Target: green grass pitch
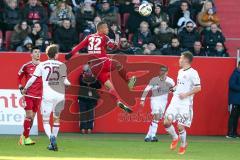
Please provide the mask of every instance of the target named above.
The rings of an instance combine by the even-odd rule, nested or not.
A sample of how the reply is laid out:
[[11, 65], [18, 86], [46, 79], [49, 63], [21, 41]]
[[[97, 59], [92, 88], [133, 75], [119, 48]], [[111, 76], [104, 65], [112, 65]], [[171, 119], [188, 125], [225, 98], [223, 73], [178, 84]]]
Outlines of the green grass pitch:
[[124, 160], [131, 159], [137, 160], [138, 159], [149, 159], [172, 160], [176, 160], [180, 159], [185, 160], [240, 160], [240, 139], [227, 139], [224, 137], [207, 137], [189, 136], [188, 139], [189, 146], [185, 155], [177, 155], [177, 151], [169, 151], [169, 145], [171, 141], [169, 136], [163, 135], [158, 136], [159, 138], [159, 142], [153, 143], [147, 143], [143, 141], [145, 135], [141, 134], [98, 134], [86, 135], [65, 133], [59, 135], [58, 140], [59, 152], [48, 151], [46, 148], [49, 142], [45, 135], [41, 134], [38, 136], [31, 136], [37, 143], [33, 146], [18, 146], [17, 143], [19, 136], [0, 136], [0, 160], [78, 160], [76, 159], [90, 160], [101, 159], [101, 160], [124, 159]]

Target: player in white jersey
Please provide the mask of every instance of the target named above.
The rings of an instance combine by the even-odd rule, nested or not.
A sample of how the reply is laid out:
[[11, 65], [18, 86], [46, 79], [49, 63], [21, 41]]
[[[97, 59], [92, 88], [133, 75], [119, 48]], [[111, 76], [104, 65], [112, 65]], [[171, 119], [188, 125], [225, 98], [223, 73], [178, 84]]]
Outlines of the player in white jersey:
[[[69, 86], [71, 84], [70, 83], [67, 78], [67, 71], [66, 65], [61, 62], [57, 60], [58, 54], [58, 46], [56, 45], [51, 45], [46, 48], [46, 53], [48, 56], [48, 60], [40, 63], [35, 70], [33, 74], [32, 78], [30, 78], [25, 87], [24, 90], [25, 91], [29, 88], [36, 79], [38, 77], [42, 77], [43, 87], [43, 93], [41, 107], [41, 112], [43, 120], [43, 125], [45, 132], [50, 140], [50, 143], [47, 149], [56, 151], [58, 150], [56, 141], [56, 137], [57, 137], [60, 125], [60, 116], [61, 112], [64, 108], [65, 102], [65, 86]], [[50, 116], [53, 111], [53, 126], [51, 131], [51, 128], [49, 123], [50, 117]]]
[[[190, 67], [193, 59], [193, 57], [192, 53], [187, 51], [188, 52], [183, 52], [179, 60], [179, 64], [181, 69], [179, 70], [177, 80], [177, 84], [174, 88], [174, 94], [172, 98], [169, 106], [166, 111], [165, 116], [164, 125], [166, 129], [166, 130], [172, 137], [172, 142], [170, 146], [170, 149], [175, 150], [180, 139], [181, 143], [178, 153], [179, 154], [184, 154], [186, 150], [187, 146], [186, 137], [186, 132], [185, 127], [190, 127], [191, 125], [192, 120], [193, 116], [193, 98], [195, 94], [201, 91], [201, 88], [200, 79], [197, 71]], [[177, 122], [178, 125], [179, 137], [176, 133], [175, 129], [172, 124], [173, 122]]]
[[171, 78], [167, 76], [168, 72], [168, 68], [165, 66], [161, 66], [160, 68], [160, 72], [159, 76], [152, 78], [149, 83], [146, 87], [142, 95], [141, 100], [141, 105], [144, 106], [145, 100], [149, 91], [151, 90], [152, 94], [151, 95], [150, 101], [151, 99], [151, 107], [153, 118], [153, 119], [149, 127], [148, 133], [147, 134], [145, 138], [145, 142], [157, 142], [158, 140], [156, 136], [159, 120], [162, 118], [165, 111], [168, 99], [168, 95], [170, 91], [171, 91], [175, 84], [174, 80]]

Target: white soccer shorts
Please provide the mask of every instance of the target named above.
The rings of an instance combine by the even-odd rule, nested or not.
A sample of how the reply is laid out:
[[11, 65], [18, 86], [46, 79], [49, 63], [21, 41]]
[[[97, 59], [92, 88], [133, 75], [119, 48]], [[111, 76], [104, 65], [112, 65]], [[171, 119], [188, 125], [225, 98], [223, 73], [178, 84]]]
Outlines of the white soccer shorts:
[[186, 127], [190, 127], [192, 122], [193, 116], [193, 109], [192, 105], [186, 105], [174, 103], [170, 103], [169, 107], [167, 109], [165, 114], [165, 118], [170, 119], [174, 122], [178, 122], [177, 123]]
[[166, 108], [167, 102], [163, 102], [162, 98], [160, 97], [151, 97], [151, 101], [150, 99], [151, 105], [151, 112], [152, 110], [151, 114], [160, 114], [161, 116], [162, 117]]
[[59, 116], [61, 112], [64, 108], [65, 102], [65, 97], [64, 95], [60, 95], [60, 96], [51, 97], [47, 98], [43, 98], [41, 104], [41, 114], [44, 116], [50, 116], [52, 112], [55, 113], [59, 114]]

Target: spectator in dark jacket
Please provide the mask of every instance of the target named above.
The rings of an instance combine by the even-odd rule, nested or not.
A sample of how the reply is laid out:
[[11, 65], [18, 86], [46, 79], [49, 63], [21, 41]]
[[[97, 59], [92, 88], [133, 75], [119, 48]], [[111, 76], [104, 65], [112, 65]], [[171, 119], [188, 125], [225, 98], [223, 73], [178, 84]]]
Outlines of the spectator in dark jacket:
[[42, 29], [41, 24], [37, 22], [35, 23], [34, 24], [32, 29], [32, 33], [30, 35], [31, 40], [33, 41], [33, 45], [36, 46], [38, 46], [42, 52], [43, 51], [45, 50], [44, 43], [45, 45], [45, 43], [48, 39], [48, 33]]
[[17, 7], [17, 0], [12, 0], [8, 2], [4, 10], [3, 11], [3, 18], [4, 26], [5, 30], [13, 30], [16, 25], [20, 22], [22, 17], [21, 18], [21, 13], [19, 9]]
[[89, 0], [87, 1], [85, 0], [83, 6], [81, 6], [81, 7], [76, 13], [76, 28], [78, 33], [82, 33], [84, 30], [84, 29], [88, 27], [90, 23], [92, 24], [94, 20], [95, 14], [95, 8], [93, 7], [92, 6]]
[[153, 37], [149, 28], [149, 24], [147, 22], [143, 21], [140, 25], [140, 30], [136, 33], [134, 34], [133, 39], [133, 43], [134, 47], [142, 47], [146, 44], [152, 43], [153, 41]]
[[140, 23], [144, 21], [149, 22], [149, 18], [147, 17], [141, 16], [138, 11], [139, 7], [139, 4], [134, 4], [134, 8], [131, 10], [133, 10], [128, 19], [126, 26], [126, 32], [129, 33], [134, 33], [138, 31], [137, 28], [139, 28], [140, 24]]
[[225, 42], [225, 38], [221, 31], [219, 31], [219, 29], [217, 25], [216, 24], [212, 24], [211, 27], [210, 31], [205, 31], [203, 37], [204, 35], [203, 40], [203, 41], [205, 49], [211, 52], [213, 50], [214, 50], [215, 47], [217, 42], [225, 43], [223, 42]]
[[60, 48], [60, 52], [64, 52], [65, 53], [71, 51], [74, 46], [78, 43], [78, 36], [75, 29], [71, 27], [71, 21], [69, 19], [65, 19], [64, 21], [63, 19], [63, 27], [60, 27], [55, 31], [54, 36], [54, 42], [58, 44]]
[[110, 23], [118, 23], [117, 19], [118, 21], [117, 15], [118, 17], [118, 11], [116, 7], [114, 6], [110, 6], [110, 1], [108, 0], [102, 0], [101, 6], [100, 10], [97, 11], [97, 15], [103, 20]]
[[97, 80], [92, 73], [90, 68], [89, 65], [84, 65], [83, 68], [83, 72], [80, 76], [79, 79], [80, 89], [78, 99], [80, 111], [80, 129], [83, 134], [87, 132], [86, 131], [90, 134], [93, 128], [94, 118], [94, 108], [96, 107], [99, 96], [96, 89], [100, 89], [101, 88], [101, 84], [100, 81]]
[[155, 4], [154, 7], [153, 11], [155, 12], [150, 16], [150, 23], [151, 29], [153, 32], [154, 28], [159, 27], [160, 23], [163, 21], [167, 22], [167, 23], [169, 22], [169, 18], [168, 14], [163, 11], [161, 4]]
[[186, 26], [179, 34], [179, 39], [182, 47], [188, 49], [188, 50], [192, 50], [193, 48], [194, 42], [198, 40], [200, 40], [200, 36], [198, 32], [196, 30], [193, 23], [191, 22], [187, 22]]
[[189, 18], [193, 20], [194, 20], [194, 17], [190, 9], [190, 4], [186, 1], [188, 0], [185, 0], [181, 1], [179, 9], [175, 14], [173, 20], [173, 27], [176, 28], [177, 26], [177, 24], [178, 22], [181, 17], [184, 17], [184, 13], [187, 12], [189, 12], [190, 13]]
[[33, 45], [32, 41], [28, 36], [24, 41], [22, 45], [18, 46], [16, 50], [18, 52], [31, 52]]
[[229, 83], [229, 95], [228, 100], [229, 106], [230, 118], [229, 116], [228, 129], [227, 138], [234, 138], [238, 137], [237, 129], [238, 125], [238, 121], [240, 116], [240, 63], [239, 61], [238, 66], [233, 72], [230, 78]]
[[21, 22], [14, 27], [14, 31], [12, 33], [11, 38], [10, 40], [11, 44], [10, 46], [12, 50], [15, 50], [17, 46], [22, 45], [22, 43], [28, 36], [31, 32], [31, 28], [27, 23], [26, 21], [23, 21]]
[[119, 13], [122, 14], [126, 13], [130, 13], [132, 9], [132, 5], [134, 5], [130, 2], [133, 0], [123, 0], [119, 2]]
[[195, 40], [194, 45], [192, 50], [190, 50], [193, 54], [195, 56], [207, 56], [207, 55], [203, 47], [202, 48], [202, 44], [201, 41], [196, 41]]
[[161, 53], [163, 54], [161, 55], [169, 55], [180, 56], [181, 54], [184, 50], [180, 47], [180, 43], [178, 39], [179, 38], [174, 37], [173, 39], [172, 37], [171, 44], [168, 48], [164, 48]]
[[154, 42], [157, 48], [159, 49], [163, 48], [167, 48], [167, 46], [171, 43], [171, 39], [173, 38], [175, 34], [174, 35], [174, 30], [172, 28], [168, 27], [167, 22], [163, 21], [161, 21], [160, 26], [159, 28], [155, 28], [154, 33], [155, 33], [154, 38]]
[[43, 27], [43, 29], [47, 31], [47, 21], [48, 19], [45, 8], [44, 7], [37, 4], [37, 0], [29, 0], [29, 2], [25, 7], [23, 11], [23, 18], [27, 21], [29, 25], [33, 25], [35, 22], [39, 22]]
[[229, 54], [228, 54], [226, 49], [223, 43], [219, 42], [217, 42], [214, 50], [209, 53], [209, 56], [222, 57], [229, 57]]

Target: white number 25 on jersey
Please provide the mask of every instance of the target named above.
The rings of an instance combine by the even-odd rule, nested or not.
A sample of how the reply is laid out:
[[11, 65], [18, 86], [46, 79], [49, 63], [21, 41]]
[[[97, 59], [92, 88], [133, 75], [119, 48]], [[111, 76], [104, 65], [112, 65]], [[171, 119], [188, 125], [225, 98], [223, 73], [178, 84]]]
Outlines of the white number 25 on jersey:
[[97, 37], [90, 37], [89, 40], [88, 50], [91, 51], [99, 51], [102, 49], [99, 47], [102, 41], [101, 38]]

